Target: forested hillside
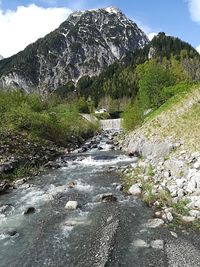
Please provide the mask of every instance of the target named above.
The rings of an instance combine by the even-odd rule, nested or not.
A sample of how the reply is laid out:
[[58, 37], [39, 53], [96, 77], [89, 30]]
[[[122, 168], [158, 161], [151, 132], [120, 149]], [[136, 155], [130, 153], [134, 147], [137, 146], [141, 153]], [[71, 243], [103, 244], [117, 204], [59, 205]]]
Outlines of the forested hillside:
[[[125, 106], [129, 114], [129, 109], [138, 104], [142, 110], [157, 107], [162, 104], [165, 100], [171, 96], [172, 92], [168, 92], [166, 88], [182, 82], [187, 83], [194, 83], [200, 81], [200, 56], [196, 50], [190, 45], [177, 38], [165, 35], [165, 33], [159, 33], [151, 42], [142, 49], [138, 49], [135, 53], [129, 53], [121, 60], [115, 63], [102, 72], [99, 76], [95, 77], [83, 76], [76, 85], [72, 81], [65, 85], [58, 88], [56, 91], [59, 95], [70, 98], [76, 91], [76, 95], [83, 97], [85, 101], [91, 103], [96, 106], [103, 106], [107, 108], [111, 111], [116, 110], [124, 110]], [[143, 112], [141, 109], [139, 113]]]

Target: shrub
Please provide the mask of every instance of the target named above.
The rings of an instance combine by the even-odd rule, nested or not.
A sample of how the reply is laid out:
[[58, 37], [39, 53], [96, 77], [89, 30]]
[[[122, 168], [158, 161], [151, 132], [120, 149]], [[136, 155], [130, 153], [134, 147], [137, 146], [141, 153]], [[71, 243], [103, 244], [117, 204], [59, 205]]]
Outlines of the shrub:
[[77, 103], [71, 105], [67, 104], [58, 97], [54, 95], [51, 95], [42, 99], [40, 95], [34, 94], [27, 95], [20, 91], [15, 91], [11, 92], [0, 92], [0, 112], [0, 131], [12, 131], [16, 132], [27, 131], [30, 135], [52, 141], [60, 145], [65, 146], [73, 140], [77, 140], [79, 141], [84, 138], [93, 133], [97, 130], [97, 125], [93, 125], [82, 118], [79, 114], [80, 103], [81, 103], [81, 98], [78, 106]]

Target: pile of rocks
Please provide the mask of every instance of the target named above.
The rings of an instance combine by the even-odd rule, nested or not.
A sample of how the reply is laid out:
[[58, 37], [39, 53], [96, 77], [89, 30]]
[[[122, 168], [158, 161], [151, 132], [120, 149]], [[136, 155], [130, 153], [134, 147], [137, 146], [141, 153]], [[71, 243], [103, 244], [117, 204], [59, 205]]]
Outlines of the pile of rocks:
[[[188, 209], [188, 216], [181, 216], [181, 219], [186, 222], [191, 222], [196, 219], [200, 219], [200, 153], [198, 152], [190, 154], [188, 151], [179, 151], [178, 153], [174, 153], [164, 158], [155, 158], [151, 156], [147, 156], [146, 158], [140, 159], [136, 162], [128, 169], [122, 171], [129, 179], [132, 177], [134, 181], [128, 192], [133, 195], [144, 195], [149, 193], [143, 190], [145, 183], [150, 183], [151, 187], [151, 194], [157, 195], [161, 192], [166, 192], [170, 194], [172, 203], [184, 203], [186, 211]], [[160, 217], [166, 222], [172, 222], [174, 210], [168, 206], [164, 206], [161, 211], [155, 213], [155, 217]], [[153, 204], [155, 206], [162, 206], [157, 199]], [[137, 171], [137, 178], [136, 175], [136, 169]]]
[[76, 150], [75, 151], [75, 152], [82, 153], [86, 152], [90, 149], [96, 149], [101, 150], [103, 149], [103, 145], [107, 145], [108, 148], [113, 150], [118, 148], [118, 141], [116, 141], [116, 136], [117, 138], [118, 132], [116, 131], [103, 131], [103, 132], [95, 136], [86, 142], [84, 144], [82, 147]]

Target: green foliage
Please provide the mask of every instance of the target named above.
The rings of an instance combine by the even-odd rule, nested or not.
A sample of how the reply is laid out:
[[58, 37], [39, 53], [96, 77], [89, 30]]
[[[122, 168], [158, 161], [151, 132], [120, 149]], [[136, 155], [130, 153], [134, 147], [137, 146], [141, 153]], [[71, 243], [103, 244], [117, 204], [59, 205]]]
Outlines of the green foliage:
[[189, 214], [189, 210], [186, 205], [188, 204], [188, 201], [186, 200], [180, 200], [176, 203], [172, 203], [171, 207], [172, 206], [174, 210], [174, 211], [178, 213], [179, 214], [183, 215], [184, 216], [188, 216]]
[[167, 69], [166, 69], [161, 65], [156, 63], [156, 61], [152, 60], [147, 62], [143, 64], [138, 66], [136, 71], [139, 77], [139, 91], [138, 96], [139, 94], [140, 103], [143, 107], [143, 109], [159, 107], [163, 102], [162, 94], [162, 90], [163, 88], [174, 84], [175, 82], [175, 77], [171, 71]]
[[191, 89], [192, 83], [188, 82], [182, 82], [184, 83], [179, 83], [173, 86], [171, 86], [163, 88], [162, 93], [164, 101], [165, 100], [167, 100], [176, 95], [188, 92]]
[[140, 101], [139, 103], [138, 99], [134, 99], [136, 100], [132, 103], [128, 104], [123, 113], [123, 125], [127, 130], [131, 130], [133, 129], [140, 124], [143, 120], [143, 111], [140, 106]]
[[73, 102], [73, 106], [81, 113], [86, 113], [86, 114], [90, 113], [90, 109], [89, 102], [86, 101], [84, 97], [78, 97], [80, 98], [76, 98]]
[[[199, 57], [198, 52], [189, 44], [185, 42], [184, 42], [178, 38], [170, 36], [166, 36], [164, 32], [161, 32], [151, 40], [151, 45], [156, 51], [157, 56], [161, 59], [165, 57], [169, 59], [172, 55], [176, 56], [177, 59], [179, 59], [184, 56], [185, 57], [189, 56], [190, 57], [195, 57], [195, 56]], [[183, 51], [185, 52], [180, 52]]]
[[85, 108], [85, 101], [80, 98], [78, 102], [71, 105], [67, 104], [63, 101], [54, 95], [51, 95], [43, 99], [38, 95], [34, 94], [32, 95], [28, 95], [20, 91], [6, 92], [0, 91], [0, 119], [0, 131], [4, 132], [7, 131], [20, 132], [25, 131], [34, 136], [52, 141], [60, 145], [64, 146], [71, 142], [72, 136], [78, 140], [92, 134], [96, 130], [96, 126], [92, 125], [81, 118], [79, 114], [80, 110]]
[[60, 86], [55, 90], [55, 93], [59, 96], [64, 97], [68, 97], [71, 92], [72, 94], [75, 90], [75, 86], [73, 82], [71, 81], [70, 80], [67, 84]]

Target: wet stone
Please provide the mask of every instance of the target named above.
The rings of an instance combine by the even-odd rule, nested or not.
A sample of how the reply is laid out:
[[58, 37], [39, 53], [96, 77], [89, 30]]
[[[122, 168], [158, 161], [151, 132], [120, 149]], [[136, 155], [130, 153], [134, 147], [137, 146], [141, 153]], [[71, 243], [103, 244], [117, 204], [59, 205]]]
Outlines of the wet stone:
[[66, 205], [65, 206], [66, 209], [71, 210], [76, 210], [78, 206], [78, 202], [76, 201], [68, 201]]
[[29, 207], [24, 211], [24, 215], [27, 215], [35, 213], [35, 211], [36, 211], [34, 207]]
[[162, 240], [155, 240], [151, 241], [151, 247], [155, 249], [163, 249], [164, 247], [164, 241]]
[[5, 233], [8, 235], [12, 237], [13, 236], [17, 235], [19, 233], [15, 230], [9, 230]]

